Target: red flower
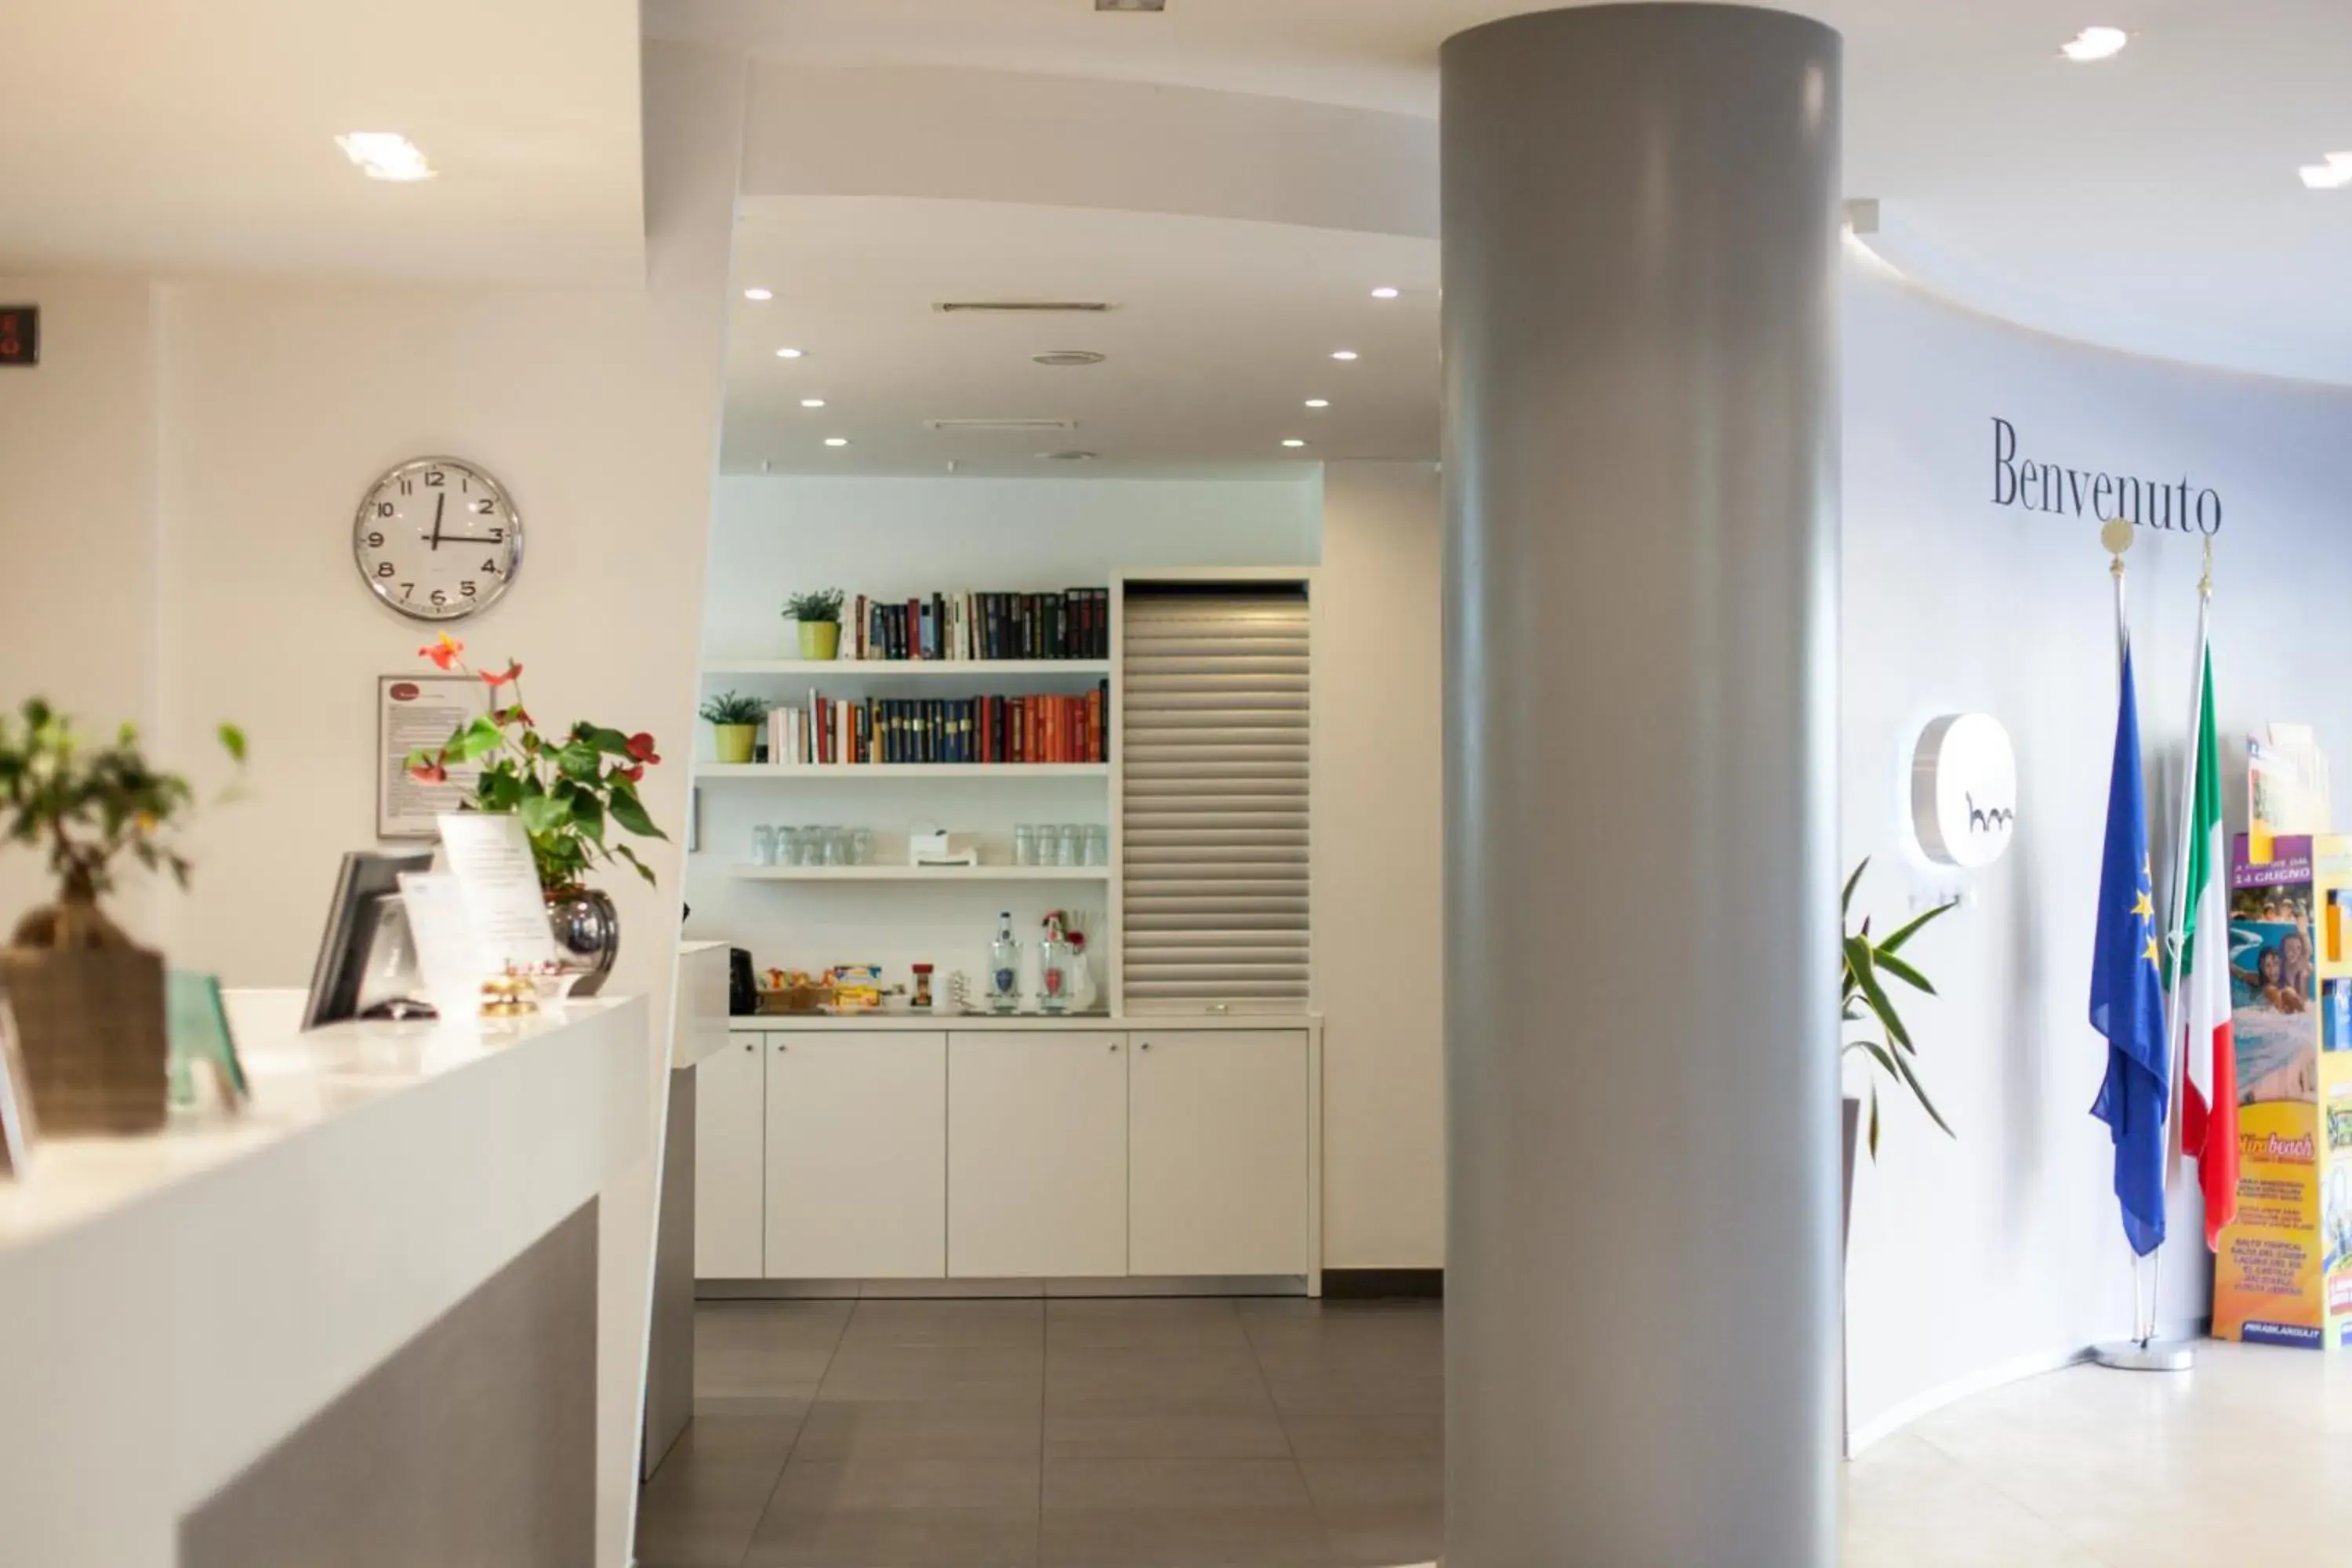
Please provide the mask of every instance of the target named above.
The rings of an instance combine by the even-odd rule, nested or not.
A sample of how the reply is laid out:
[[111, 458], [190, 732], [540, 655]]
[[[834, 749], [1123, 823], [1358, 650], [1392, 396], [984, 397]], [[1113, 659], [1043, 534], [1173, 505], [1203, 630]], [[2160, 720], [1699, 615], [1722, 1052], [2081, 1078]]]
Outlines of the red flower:
[[480, 672], [481, 679], [494, 689], [516, 680], [523, 671], [520, 663], [510, 661], [509, 668], [503, 674], [495, 674], [486, 671]]
[[657, 764], [662, 761], [656, 752], [656, 739], [648, 732], [639, 732], [629, 737], [627, 743], [628, 753], [636, 763]]
[[499, 723], [520, 723], [527, 728], [535, 727], [535, 721], [519, 703], [501, 710], [498, 716]]
[[644, 765], [640, 764], [623, 769], [615, 769], [614, 776], [624, 779], [634, 784], [642, 779], [645, 770]]
[[448, 775], [442, 759], [436, 758], [434, 762], [410, 768], [410, 774], [420, 783], [430, 784], [441, 784], [448, 782]]
[[430, 658], [442, 671], [449, 670], [464, 652], [463, 644], [445, 633], [439, 635], [436, 642], [418, 650], [419, 655]]

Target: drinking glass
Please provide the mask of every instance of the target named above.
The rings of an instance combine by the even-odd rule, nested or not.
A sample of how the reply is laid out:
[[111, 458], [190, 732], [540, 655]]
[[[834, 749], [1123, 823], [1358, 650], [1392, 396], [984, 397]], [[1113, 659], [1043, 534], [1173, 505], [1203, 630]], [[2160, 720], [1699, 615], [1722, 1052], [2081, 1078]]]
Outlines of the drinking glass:
[[804, 825], [800, 831], [801, 857], [797, 863], [807, 866], [820, 866], [824, 864], [824, 829], [815, 825]]
[[846, 831], [839, 826], [830, 826], [824, 829], [824, 863], [829, 866], [844, 866], [849, 863], [850, 844]]
[[850, 863], [856, 866], [870, 866], [873, 862], [874, 836], [871, 828], [860, 827], [852, 831]]
[[770, 825], [755, 825], [752, 835], [751, 861], [754, 866], [766, 867], [776, 864], [777, 842], [775, 830]]
[[1084, 863], [1084, 828], [1080, 825], [1069, 824], [1062, 826], [1059, 831], [1055, 864], [1064, 867], [1076, 867]]
[[1013, 830], [1013, 864], [1017, 866], [1033, 866], [1038, 864], [1037, 829], [1032, 825], [1019, 825]]
[[1108, 845], [1107, 826], [1094, 825], [1085, 828], [1083, 863], [1089, 867], [1106, 867], [1108, 863]]

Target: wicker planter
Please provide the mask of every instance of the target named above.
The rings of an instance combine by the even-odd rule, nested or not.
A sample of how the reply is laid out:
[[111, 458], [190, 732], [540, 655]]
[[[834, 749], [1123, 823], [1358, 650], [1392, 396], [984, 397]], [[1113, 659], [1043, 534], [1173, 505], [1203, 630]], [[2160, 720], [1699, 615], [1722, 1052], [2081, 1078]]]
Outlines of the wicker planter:
[[33, 1113], [41, 1134], [138, 1133], [162, 1127], [167, 1111], [167, 1035], [164, 963], [160, 953], [132, 946], [0, 949], [0, 989], [5, 989], [16, 1020]]

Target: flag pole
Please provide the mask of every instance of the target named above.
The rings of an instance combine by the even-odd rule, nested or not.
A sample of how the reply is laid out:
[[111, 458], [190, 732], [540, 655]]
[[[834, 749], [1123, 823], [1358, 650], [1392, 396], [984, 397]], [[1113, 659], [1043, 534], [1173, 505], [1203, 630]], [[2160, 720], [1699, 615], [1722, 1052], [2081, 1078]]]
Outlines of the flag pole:
[[[2162, 1244], [2146, 1259], [2133, 1258], [2134, 1338], [2095, 1345], [2091, 1356], [2097, 1364], [2113, 1369], [2137, 1371], [2185, 1371], [2193, 1368], [2194, 1351], [2188, 1343], [2158, 1342], [2155, 1332], [2160, 1295]], [[2121, 518], [2109, 521], [2102, 529], [2101, 542], [2110, 552], [2116, 620], [2118, 684], [2128, 648], [2124, 553], [2134, 542], [2133, 524]], [[2171, 913], [2174, 922], [2167, 936], [2177, 980], [2179, 963], [2178, 915], [2184, 890], [2189, 805], [2184, 792], [2175, 860]], [[2168, 1105], [2164, 1135], [2168, 1142], [2173, 1125], [2170, 1105], [2174, 1066], [2172, 1045], [2176, 984], [2164, 994]], [[2141, 1262], [2148, 1263], [2149, 1284], [2143, 1308]], [[2207, 550], [2208, 574], [2200, 591], [2210, 595], [2210, 540]], [[2200, 610], [2200, 648], [2204, 631], [2204, 613]], [[2193, 772], [2189, 773], [2189, 791], [2193, 791]], [[2189, 767], [2194, 767], [2193, 742]]]

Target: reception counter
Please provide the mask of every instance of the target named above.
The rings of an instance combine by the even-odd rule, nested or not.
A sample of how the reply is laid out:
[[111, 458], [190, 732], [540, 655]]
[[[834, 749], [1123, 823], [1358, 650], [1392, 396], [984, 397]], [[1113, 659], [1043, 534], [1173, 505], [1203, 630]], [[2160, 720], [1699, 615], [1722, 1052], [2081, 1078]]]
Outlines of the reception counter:
[[642, 999], [589, 1003], [477, 1036], [428, 1025], [351, 1025], [246, 1045], [254, 1102], [242, 1117], [183, 1117], [156, 1137], [39, 1144], [23, 1181], [0, 1184], [0, 1562], [51, 1568], [214, 1568], [277, 1563], [578, 1564], [625, 1563], [634, 1495], [664, 1070]]

